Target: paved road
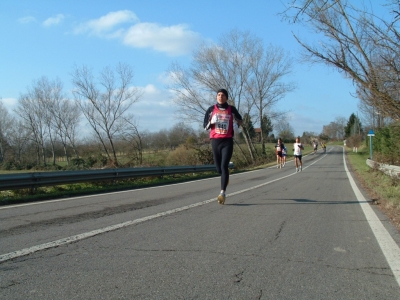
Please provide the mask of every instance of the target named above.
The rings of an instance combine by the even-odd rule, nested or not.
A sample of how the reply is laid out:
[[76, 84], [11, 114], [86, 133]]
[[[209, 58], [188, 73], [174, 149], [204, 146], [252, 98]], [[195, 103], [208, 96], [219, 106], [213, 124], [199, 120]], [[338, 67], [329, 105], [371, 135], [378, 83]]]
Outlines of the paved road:
[[231, 176], [226, 205], [218, 205], [215, 199], [219, 191], [219, 180], [215, 178], [168, 186], [16, 206], [0, 207], [0, 299], [400, 299], [400, 260], [399, 235], [382, 214], [367, 203], [368, 198], [357, 187], [347, 169], [341, 147], [330, 147], [326, 154], [319, 153], [305, 157], [303, 171], [297, 174], [291, 161], [283, 169], [269, 168]]

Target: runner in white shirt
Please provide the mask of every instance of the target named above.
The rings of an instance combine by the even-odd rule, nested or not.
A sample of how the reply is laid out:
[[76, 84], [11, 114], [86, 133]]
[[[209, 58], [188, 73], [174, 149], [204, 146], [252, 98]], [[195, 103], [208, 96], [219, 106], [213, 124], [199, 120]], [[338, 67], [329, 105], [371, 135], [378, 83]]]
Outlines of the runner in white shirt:
[[297, 136], [296, 141], [293, 146], [294, 156], [295, 162], [296, 172], [302, 171], [302, 150], [304, 150], [304, 146], [302, 145], [300, 141], [300, 137], [298, 137]]

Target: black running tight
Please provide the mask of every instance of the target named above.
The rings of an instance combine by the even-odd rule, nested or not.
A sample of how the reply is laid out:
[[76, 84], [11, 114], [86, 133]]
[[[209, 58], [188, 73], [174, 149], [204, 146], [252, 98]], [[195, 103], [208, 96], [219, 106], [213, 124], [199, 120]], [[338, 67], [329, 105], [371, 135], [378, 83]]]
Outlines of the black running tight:
[[221, 174], [221, 190], [225, 191], [228, 184], [229, 176], [229, 171], [228, 166], [232, 156], [233, 152], [233, 138], [220, 138], [218, 139], [212, 139], [211, 143], [214, 161], [218, 173]]

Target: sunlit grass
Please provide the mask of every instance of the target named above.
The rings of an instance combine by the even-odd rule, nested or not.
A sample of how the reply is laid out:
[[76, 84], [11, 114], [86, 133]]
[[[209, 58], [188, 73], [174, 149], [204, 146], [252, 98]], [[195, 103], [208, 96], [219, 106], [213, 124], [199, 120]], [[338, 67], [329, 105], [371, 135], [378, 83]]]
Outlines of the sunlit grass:
[[391, 177], [378, 170], [369, 167], [366, 163], [366, 161], [369, 156], [369, 150], [364, 146], [359, 148], [357, 153], [353, 152], [352, 149], [347, 148], [346, 150], [348, 159], [354, 172], [356, 173], [359, 179], [365, 186], [373, 195], [373, 197], [379, 200], [387, 202], [391, 205], [396, 209], [400, 209], [400, 180], [396, 178]]

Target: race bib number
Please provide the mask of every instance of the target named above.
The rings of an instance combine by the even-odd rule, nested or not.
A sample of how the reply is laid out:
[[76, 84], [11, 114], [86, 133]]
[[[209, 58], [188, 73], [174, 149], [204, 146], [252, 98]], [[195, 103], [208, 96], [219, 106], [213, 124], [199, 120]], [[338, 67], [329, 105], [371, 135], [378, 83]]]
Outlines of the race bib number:
[[215, 126], [215, 132], [218, 134], [222, 134], [224, 135], [228, 133], [229, 125], [229, 118], [230, 116], [226, 114], [219, 114], [218, 116], [218, 120]]
[[227, 134], [229, 123], [228, 121], [224, 121], [216, 123], [216, 132], [220, 134]]

